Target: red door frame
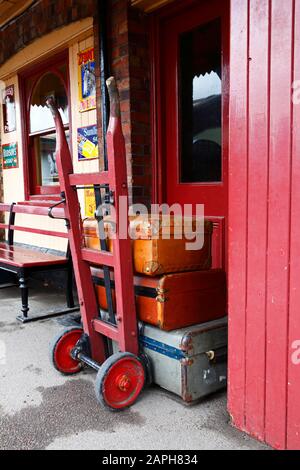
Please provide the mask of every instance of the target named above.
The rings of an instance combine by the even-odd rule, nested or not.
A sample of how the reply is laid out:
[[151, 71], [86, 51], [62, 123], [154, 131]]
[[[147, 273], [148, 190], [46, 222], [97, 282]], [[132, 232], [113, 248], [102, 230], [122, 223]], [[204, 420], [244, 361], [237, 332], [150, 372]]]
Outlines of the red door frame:
[[[166, 198], [165, 176], [166, 174], [166, 161], [164, 147], [164, 138], [162, 134], [163, 124], [162, 114], [164, 113], [161, 78], [161, 66], [162, 68], [160, 41], [163, 22], [170, 18], [178, 16], [199, 5], [199, 0], [182, 0], [169, 5], [155, 13], [150, 18], [150, 47], [151, 67], [151, 106], [152, 140], [152, 166], [153, 170], [152, 191], [152, 203], [159, 204], [165, 202]], [[222, 12], [228, 25], [228, 30], [223, 31], [223, 47], [225, 47], [224, 54], [228, 59], [227, 67], [223, 67], [223, 84], [222, 99], [223, 103], [222, 116], [222, 163], [223, 182], [219, 186], [226, 184], [228, 189], [228, 157], [229, 153], [228, 140], [229, 116], [229, 29], [230, 1], [224, 2], [224, 8]], [[227, 252], [226, 248], [227, 232], [224, 217], [219, 217], [216, 215], [210, 218], [214, 224], [214, 229], [213, 258], [214, 262], [213, 267], [218, 267], [227, 268]], [[206, 7], [208, 11], [208, 18], [213, 20], [221, 15], [213, 13], [214, 0], [207, 2]], [[179, 154], [178, 149], [179, 137], [176, 142], [177, 152], [177, 156]], [[178, 104], [178, 100], [174, 105], [177, 115]], [[209, 184], [202, 184], [197, 186], [207, 187], [212, 186]], [[227, 200], [223, 203], [228, 206], [228, 190], [227, 193]]]
[[[36, 183], [37, 179], [35, 165], [30, 166], [30, 161], [32, 158], [32, 153], [30, 150], [29, 123], [29, 107], [33, 91], [37, 83], [43, 75], [49, 72], [55, 73], [62, 81], [67, 93], [69, 108], [69, 128], [70, 136], [72, 135], [72, 123], [71, 104], [69, 66], [69, 51], [65, 50], [28, 68], [19, 74], [19, 83], [21, 110], [21, 130], [22, 140], [23, 162], [24, 186], [25, 200], [38, 199], [44, 200], [49, 198], [53, 199], [53, 194], [59, 194], [60, 190], [59, 185], [51, 187], [41, 187], [40, 191], [36, 192]], [[64, 78], [57, 70], [57, 66], [65, 62], [67, 63], [67, 82]], [[25, 83], [31, 76], [36, 76], [33, 82], [27, 97]], [[72, 152], [72, 139], [70, 138], [70, 146]], [[35, 190], [33, 193], [33, 187]]]

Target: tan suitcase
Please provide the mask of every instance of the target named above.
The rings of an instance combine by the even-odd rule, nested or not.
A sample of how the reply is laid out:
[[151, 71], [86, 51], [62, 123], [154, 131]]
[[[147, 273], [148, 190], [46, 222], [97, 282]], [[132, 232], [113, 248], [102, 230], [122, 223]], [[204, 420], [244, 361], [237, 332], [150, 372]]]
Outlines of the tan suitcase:
[[[158, 220], [149, 221], [142, 218], [138, 224], [136, 218], [130, 220], [130, 227], [135, 233], [136, 239], [132, 241], [133, 249], [133, 257], [134, 269], [136, 273], [144, 274], [150, 276], [158, 276], [163, 274], [189, 271], [206, 270], [210, 269], [212, 264], [211, 249], [213, 225], [211, 221], [205, 220], [204, 227], [204, 243], [202, 248], [197, 250], [190, 250], [186, 249], [186, 244], [194, 241], [187, 238], [178, 239], [174, 238], [182, 231], [182, 221], [172, 217], [157, 221]], [[87, 248], [99, 250], [98, 228], [97, 223], [94, 219], [86, 219], [83, 223], [85, 244]], [[110, 226], [109, 221], [106, 221], [105, 226], [106, 231], [109, 235]], [[170, 239], [164, 239], [162, 234], [170, 231]], [[112, 243], [109, 239], [108, 246], [109, 250], [112, 251]], [[193, 231], [197, 228], [194, 221], [192, 227]]]
[[[163, 330], [169, 331], [222, 318], [227, 314], [226, 273], [221, 270], [211, 270], [209, 271], [199, 271], [170, 274], [154, 278], [138, 275], [134, 277], [137, 313], [140, 320], [158, 327]], [[92, 272], [100, 308], [107, 311], [107, 303], [102, 270], [93, 267]], [[111, 272], [111, 282], [113, 302], [115, 310], [115, 296], [113, 274]]]

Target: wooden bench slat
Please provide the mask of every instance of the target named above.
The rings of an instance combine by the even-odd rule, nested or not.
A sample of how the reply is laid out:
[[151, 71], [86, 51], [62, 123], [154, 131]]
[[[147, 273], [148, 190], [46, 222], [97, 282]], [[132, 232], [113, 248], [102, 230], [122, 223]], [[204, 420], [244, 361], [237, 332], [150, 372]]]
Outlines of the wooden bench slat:
[[[31, 215], [48, 216], [49, 208], [50, 207], [40, 205], [40, 206], [25, 205], [20, 203], [15, 205], [14, 204], [13, 211], [15, 214], [26, 214]], [[54, 217], [61, 218], [65, 217], [65, 212], [63, 208], [62, 207], [58, 207], [53, 209], [53, 213]], [[0, 212], [10, 212], [10, 210], [11, 206], [9, 204], [1, 203], [0, 204]]]
[[[14, 235], [16, 231], [31, 233], [67, 239], [69, 235], [65, 232], [59, 232], [55, 230], [22, 226], [18, 226], [15, 221], [17, 214], [24, 214], [36, 216], [49, 216], [50, 209], [53, 218], [65, 219], [65, 212], [58, 198], [56, 207], [54, 201], [49, 201], [38, 200], [35, 205], [30, 201], [26, 201], [22, 203], [10, 204], [0, 203], [0, 213], [7, 212], [9, 215], [7, 223], [0, 223], [0, 229], [7, 229], [7, 242], [0, 242], [0, 268], [15, 274], [17, 276], [21, 293], [21, 314], [16, 318], [23, 322], [34, 321], [38, 319], [55, 317], [78, 309], [74, 308], [73, 287], [73, 276], [72, 261], [70, 255], [69, 244], [64, 256], [49, 254], [27, 246], [19, 246], [14, 244]], [[68, 309], [56, 312], [52, 312], [32, 318], [28, 317], [29, 307], [29, 297], [28, 280], [31, 272], [42, 271], [47, 271], [50, 270], [64, 270], [66, 275], [66, 298]]]
[[[36, 234], [49, 236], [63, 238], [67, 239], [68, 238], [68, 234], [67, 233], [51, 231], [51, 230], [36, 229], [34, 228], [24, 227], [12, 225], [11, 227], [10, 225], [11, 230], [14, 230], [28, 233], [32, 233]], [[9, 229], [9, 225], [0, 223], [0, 229]]]
[[17, 267], [22, 267], [24, 268], [36, 266], [47, 266], [56, 265], [67, 264], [68, 261], [66, 257], [44, 253], [39, 251], [21, 247], [17, 246], [10, 246], [5, 243], [0, 243], [0, 265], [1, 263]]

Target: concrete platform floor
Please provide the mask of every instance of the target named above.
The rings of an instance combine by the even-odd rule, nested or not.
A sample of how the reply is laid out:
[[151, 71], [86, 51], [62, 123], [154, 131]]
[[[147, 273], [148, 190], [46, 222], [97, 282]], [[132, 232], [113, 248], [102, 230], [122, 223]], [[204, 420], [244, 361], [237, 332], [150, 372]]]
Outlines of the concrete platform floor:
[[[139, 401], [130, 410], [120, 413], [114, 413], [101, 409], [95, 398], [93, 386], [95, 373], [87, 370], [75, 378], [67, 378], [60, 375], [50, 366], [48, 355], [48, 345], [52, 338], [62, 327], [62, 320], [55, 319], [24, 325], [18, 323], [15, 319], [20, 307], [19, 292], [17, 288], [0, 290], [0, 449], [81, 449], [112, 450], [139, 449], [152, 450], [253, 449], [265, 449], [267, 448], [231, 427], [226, 409], [226, 393], [219, 394], [194, 407], [185, 406], [157, 387], [153, 387], [143, 393]], [[47, 289], [32, 290], [30, 303], [32, 312], [44, 311], [64, 303], [64, 297], [55, 290]]]

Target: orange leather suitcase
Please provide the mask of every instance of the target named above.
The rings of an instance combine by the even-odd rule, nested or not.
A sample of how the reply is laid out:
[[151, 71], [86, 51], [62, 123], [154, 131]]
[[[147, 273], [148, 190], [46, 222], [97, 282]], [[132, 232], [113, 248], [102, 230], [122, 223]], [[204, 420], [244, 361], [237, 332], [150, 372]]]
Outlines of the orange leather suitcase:
[[[172, 217], [161, 220], [153, 220], [132, 218], [130, 221], [130, 227], [134, 232], [137, 239], [132, 240], [133, 250], [133, 257], [134, 269], [136, 273], [154, 276], [170, 273], [201, 270], [207, 270], [211, 268], [212, 262], [211, 249], [213, 225], [211, 221], [205, 220], [204, 227], [204, 243], [202, 248], [197, 250], [190, 250], [186, 249], [186, 244], [194, 242], [186, 238], [176, 239], [176, 235], [182, 231], [182, 220]], [[83, 224], [85, 244], [87, 248], [99, 250], [98, 230], [97, 222], [93, 219], [86, 219]], [[164, 239], [162, 234], [169, 230], [170, 232], [170, 239]], [[109, 222], [106, 222], [105, 227], [109, 237]], [[112, 250], [112, 244], [110, 239], [108, 243], [109, 250]], [[196, 229], [195, 220], [192, 227], [194, 233]]]
[[[134, 277], [137, 312], [140, 320], [146, 323], [156, 326], [165, 331], [169, 331], [222, 318], [227, 315], [226, 273], [221, 270], [211, 270], [209, 271], [199, 271], [171, 274], [153, 278], [137, 275]], [[100, 308], [107, 311], [107, 305], [102, 270], [94, 267], [92, 271]], [[113, 274], [111, 273], [113, 301], [115, 309], [115, 302]]]

